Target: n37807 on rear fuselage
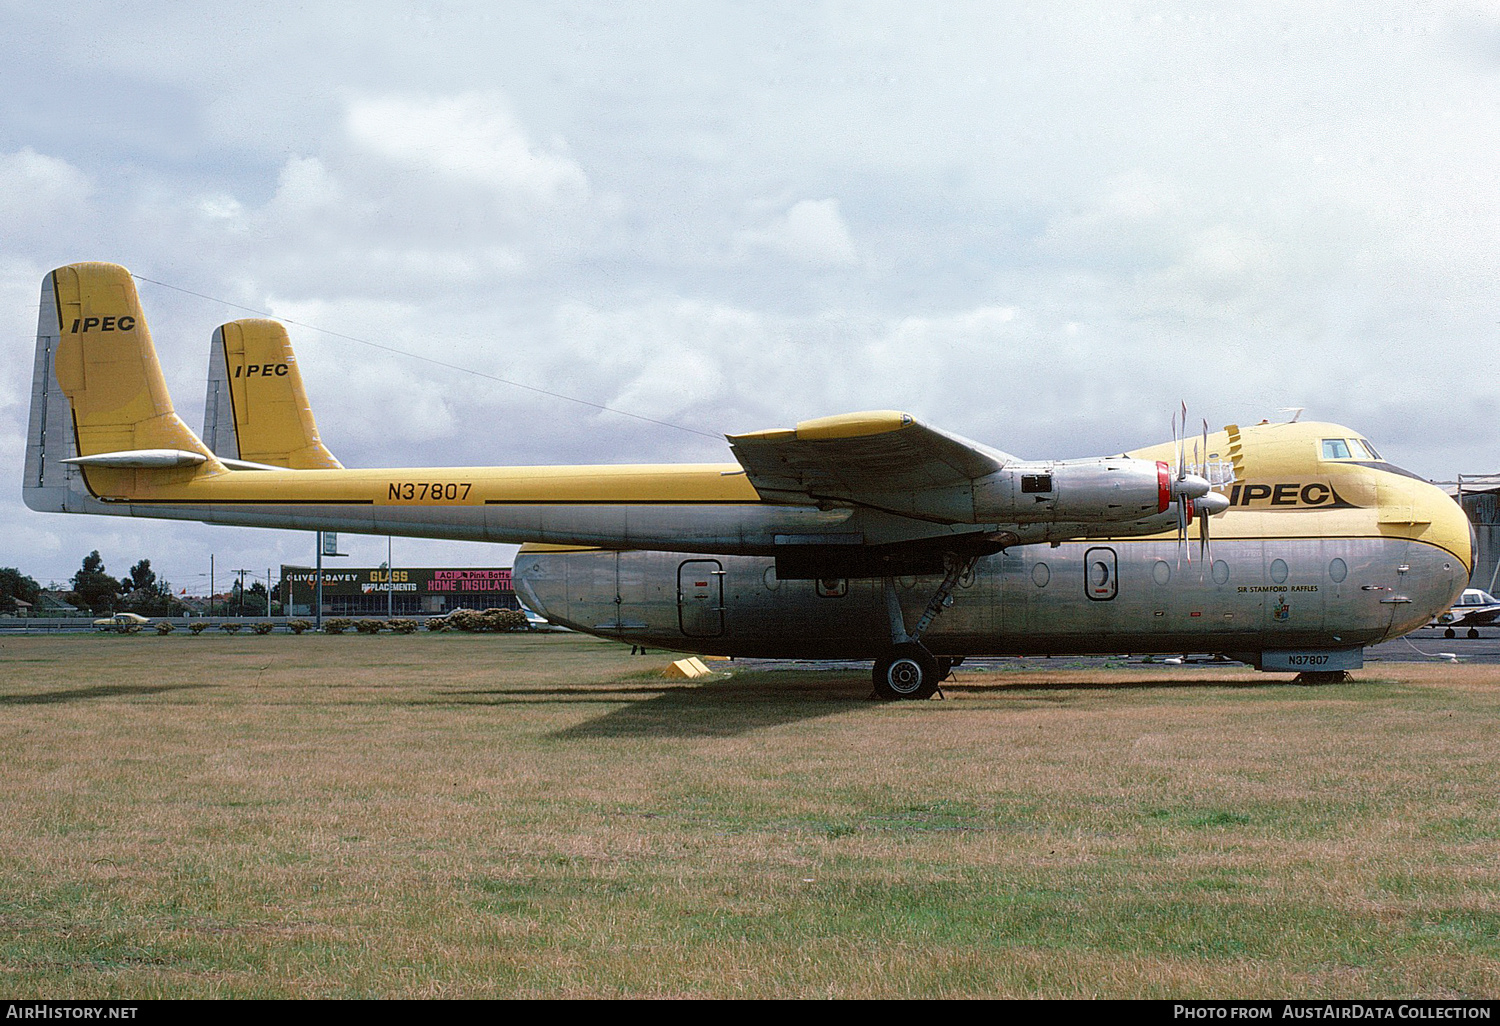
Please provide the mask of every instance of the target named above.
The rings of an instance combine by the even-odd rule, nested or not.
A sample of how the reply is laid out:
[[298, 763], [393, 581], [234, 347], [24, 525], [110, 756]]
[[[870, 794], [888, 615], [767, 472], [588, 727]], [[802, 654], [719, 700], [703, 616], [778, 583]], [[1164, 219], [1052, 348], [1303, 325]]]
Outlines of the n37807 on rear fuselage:
[[1336, 672], [1359, 664], [1361, 646], [1409, 631], [1452, 603], [1468, 578], [1472, 539], [1462, 511], [1445, 493], [1383, 462], [1356, 433], [1329, 423], [1235, 426], [1201, 438], [1202, 464], [1171, 443], [1119, 456], [1069, 461], [1026, 461], [888, 411], [834, 417], [729, 438], [735, 464], [346, 470], [320, 445], [308, 410], [281, 416], [275, 438], [253, 438], [256, 412], [294, 409], [284, 389], [301, 385], [296, 375], [238, 374], [228, 364], [269, 351], [258, 343], [270, 321], [221, 328], [215, 375], [237, 429], [235, 457], [212, 452], [174, 413], [130, 275], [115, 264], [78, 264], [55, 270], [43, 280], [23, 495], [32, 509], [199, 520], [227, 524], [525, 543], [513, 578], [527, 603], [557, 622], [609, 637], [707, 653], [876, 659], [876, 689], [888, 697], [919, 697], [935, 688], [941, 657], [1014, 653], [1223, 652], [1268, 669]]

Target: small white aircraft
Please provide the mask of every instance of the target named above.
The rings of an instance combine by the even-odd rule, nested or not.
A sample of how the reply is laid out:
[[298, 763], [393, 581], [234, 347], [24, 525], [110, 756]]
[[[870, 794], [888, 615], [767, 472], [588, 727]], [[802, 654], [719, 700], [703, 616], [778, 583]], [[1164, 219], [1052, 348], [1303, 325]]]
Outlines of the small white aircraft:
[[1467, 637], [1472, 639], [1480, 637], [1478, 627], [1493, 625], [1500, 616], [1500, 600], [1486, 591], [1476, 588], [1466, 588], [1456, 603], [1447, 611], [1438, 616], [1430, 625], [1443, 627], [1445, 638], [1454, 638], [1458, 628], [1467, 628]]

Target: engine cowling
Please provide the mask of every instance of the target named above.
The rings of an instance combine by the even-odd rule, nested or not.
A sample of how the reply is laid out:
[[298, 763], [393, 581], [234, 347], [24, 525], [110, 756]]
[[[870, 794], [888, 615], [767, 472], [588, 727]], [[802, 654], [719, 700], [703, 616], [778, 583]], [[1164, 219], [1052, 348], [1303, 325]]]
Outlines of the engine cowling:
[[1121, 456], [1071, 461], [1014, 463], [975, 482], [973, 494], [975, 522], [1036, 523], [1063, 521], [1086, 523], [1130, 522], [1165, 512], [1173, 498], [1174, 481], [1167, 463]]

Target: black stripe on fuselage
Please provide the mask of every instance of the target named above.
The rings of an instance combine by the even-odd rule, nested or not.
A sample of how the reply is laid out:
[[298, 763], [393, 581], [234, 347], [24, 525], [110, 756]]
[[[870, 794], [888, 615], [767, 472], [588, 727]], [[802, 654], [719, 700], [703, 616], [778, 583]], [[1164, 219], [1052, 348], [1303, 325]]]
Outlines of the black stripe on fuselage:
[[191, 500], [165, 498], [159, 499], [150, 499], [123, 497], [117, 498], [101, 498], [101, 501], [125, 504], [154, 505], [167, 505], [187, 507], [196, 507], [230, 505], [257, 505], [275, 508], [280, 506], [299, 505], [374, 505], [374, 499], [282, 499], [273, 501], [261, 499], [237, 499]]
[[693, 505], [699, 506], [718, 505], [767, 506], [774, 505], [757, 500], [662, 499], [485, 499], [483, 505], [555, 505], [606, 506], [620, 505], [670, 506]]

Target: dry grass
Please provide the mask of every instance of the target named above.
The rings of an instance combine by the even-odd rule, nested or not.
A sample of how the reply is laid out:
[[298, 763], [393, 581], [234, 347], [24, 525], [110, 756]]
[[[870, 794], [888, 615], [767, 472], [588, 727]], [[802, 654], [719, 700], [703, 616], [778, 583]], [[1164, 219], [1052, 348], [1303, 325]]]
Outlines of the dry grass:
[[1500, 993], [1500, 744], [1495, 743], [1500, 672], [1477, 667], [1381, 665], [1338, 687], [1304, 688], [1250, 672], [1202, 667], [961, 674], [947, 702], [874, 704], [865, 673], [744, 672], [703, 685], [655, 677], [666, 660], [579, 636], [207, 637], [0, 637], [0, 989], [14, 997], [720, 995], [1491, 996]]

